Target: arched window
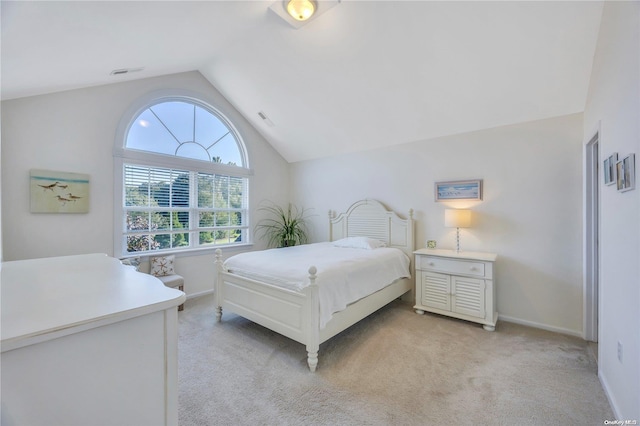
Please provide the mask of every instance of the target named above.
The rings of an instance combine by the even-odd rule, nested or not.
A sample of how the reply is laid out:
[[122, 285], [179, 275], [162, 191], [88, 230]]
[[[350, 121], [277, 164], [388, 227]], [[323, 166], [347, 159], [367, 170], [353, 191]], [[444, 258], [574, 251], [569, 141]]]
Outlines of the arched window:
[[169, 252], [207, 248], [248, 243], [248, 188], [250, 171], [243, 142], [232, 124], [219, 112], [209, 105], [194, 98], [173, 96], [155, 99], [122, 119], [127, 123], [119, 133], [121, 149], [116, 149], [116, 157], [120, 157], [121, 175], [116, 177], [118, 204], [115, 251], [116, 255], [123, 256], [145, 252]]
[[224, 117], [215, 111], [190, 101], [182, 100], [160, 102], [148, 107], [135, 118], [128, 132], [125, 145], [126, 149], [132, 149], [192, 159], [245, 167], [245, 161], [239, 137]]

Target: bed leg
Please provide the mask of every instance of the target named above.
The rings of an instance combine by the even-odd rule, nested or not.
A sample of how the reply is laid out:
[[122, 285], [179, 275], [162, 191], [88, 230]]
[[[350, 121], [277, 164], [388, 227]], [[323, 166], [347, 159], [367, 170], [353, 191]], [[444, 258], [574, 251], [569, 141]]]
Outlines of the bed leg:
[[308, 351], [308, 365], [311, 372], [315, 372], [318, 362], [318, 351], [314, 352]]
[[222, 252], [219, 248], [215, 250], [215, 266], [217, 273], [214, 277], [214, 290], [216, 309], [216, 318], [217, 322], [221, 322], [222, 316], [222, 308], [221, 304], [223, 303], [223, 284], [222, 286], [223, 280], [221, 279], [221, 275], [225, 270], [222, 258]]
[[320, 314], [319, 295], [319, 290], [316, 283], [317, 273], [317, 267], [311, 266], [308, 271], [309, 273], [309, 284], [305, 289], [307, 293], [307, 300], [305, 312], [308, 319], [306, 334], [306, 346], [308, 357], [308, 365], [311, 372], [315, 372], [318, 362], [318, 354], [320, 341], [319, 338], [319, 318]]

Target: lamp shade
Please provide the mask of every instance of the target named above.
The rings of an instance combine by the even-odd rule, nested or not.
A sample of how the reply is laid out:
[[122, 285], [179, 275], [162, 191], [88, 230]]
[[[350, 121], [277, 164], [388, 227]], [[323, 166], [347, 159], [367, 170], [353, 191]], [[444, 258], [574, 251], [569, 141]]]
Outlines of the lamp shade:
[[471, 210], [465, 209], [445, 209], [445, 227], [464, 228], [470, 227], [471, 223]]

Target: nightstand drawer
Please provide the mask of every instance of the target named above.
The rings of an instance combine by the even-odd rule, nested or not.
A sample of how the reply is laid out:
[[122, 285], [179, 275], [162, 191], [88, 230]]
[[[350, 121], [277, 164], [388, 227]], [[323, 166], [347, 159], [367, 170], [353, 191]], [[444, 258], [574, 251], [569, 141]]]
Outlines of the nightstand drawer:
[[438, 257], [419, 256], [419, 262], [418, 269], [423, 270], [430, 270], [440, 272], [470, 275], [484, 277], [485, 275], [485, 264], [481, 262], [476, 262], [450, 259], [446, 259]]

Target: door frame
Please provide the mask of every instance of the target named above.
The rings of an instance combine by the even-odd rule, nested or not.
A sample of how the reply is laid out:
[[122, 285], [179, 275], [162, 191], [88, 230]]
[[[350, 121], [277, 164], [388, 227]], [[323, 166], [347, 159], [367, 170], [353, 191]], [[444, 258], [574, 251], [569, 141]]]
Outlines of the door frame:
[[583, 303], [583, 331], [585, 340], [598, 342], [598, 316], [599, 294], [599, 244], [600, 228], [599, 217], [600, 207], [599, 154], [600, 131], [599, 127], [592, 135], [585, 147], [585, 193], [584, 256], [584, 280]]

